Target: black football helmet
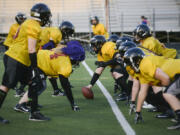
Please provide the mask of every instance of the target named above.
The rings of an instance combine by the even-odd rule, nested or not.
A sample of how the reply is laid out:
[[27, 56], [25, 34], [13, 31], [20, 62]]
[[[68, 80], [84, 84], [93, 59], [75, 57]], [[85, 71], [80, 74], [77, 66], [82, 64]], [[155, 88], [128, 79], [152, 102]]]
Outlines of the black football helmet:
[[140, 26], [139, 24], [133, 32], [134, 37], [136, 41], [142, 40], [146, 38], [151, 36], [151, 32], [149, 27], [148, 26], [144, 24], [140, 24]]
[[123, 42], [121, 45], [121, 47], [120, 45], [118, 49], [121, 56], [122, 58], [124, 55], [124, 54], [128, 49], [136, 47], [136, 44], [135, 43], [131, 41], [126, 41], [128, 42]]
[[141, 61], [145, 55], [145, 53], [139, 48], [135, 47], [130, 49], [129, 49], [125, 52], [124, 56], [124, 60], [125, 64], [131, 66], [134, 70], [134, 71], [138, 73], [139, 71], [140, 73], [139, 66]]
[[115, 34], [112, 35], [106, 40], [109, 41], [116, 43], [116, 42], [119, 38], [119, 36]]
[[26, 15], [23, 13], [19, 13], [21, 12], [17, 13], [17, 15], [15, 17], [16, 22], [20, 25], [27, 19]]
[[127, 37], [123, 36], [125, 37], [120, 37], [116, 42], [116, 47], [115, 48], [116, 50], [120, 47], [122, 43], [129, 41], [131, 41], [133, 40], [129, 37]]
[[75, 29], [72, 23], [68, 21], [64, 21], [60, 24], [59, 28], [62, 33], [62, 38], [64, 39], [68, 39], [70, 35], [71, 36], [74, 34], [75, 30]]
[[49, 8], [46, 4], [40, 3], [36, 4], [31, 8], [31, 17], [32, 17], [38, 20], [39, 22], [40, 20], [40, 24], [41, 26], [50, 25], [51, 21], [51, 16], [52, 16], [51, 12]]
[[[90, 23], [93, 25], [97, 25], [99, 22], [99, 18], [96, 16], [91, 16], [90, 19]], [[93, 23], [93, 20], [96, 20], [96, 23]]]
[[91, 38], [90, 42], [92, 50], [97, 54], [100, 50], [103, 45], [106, 41], [105, 37], [101, 35], [97, 35], [95, 36], [92, 38]]

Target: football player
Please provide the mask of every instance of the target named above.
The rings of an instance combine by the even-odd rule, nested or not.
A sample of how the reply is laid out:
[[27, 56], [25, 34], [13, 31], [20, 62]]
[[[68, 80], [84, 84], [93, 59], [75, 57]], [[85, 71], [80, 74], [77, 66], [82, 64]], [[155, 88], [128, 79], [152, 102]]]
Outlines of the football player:
[[176, 58], [177, 54], [177, 53], [176, 49], [174, 49], [166, 48], [164, 44], [159, 42], [159, 40], [158, 40], [152, 36], [151, 32], [148, 26], [143, 24], [141, 24], [137, 26], [133, 32], [134, 37], [136, 41], [140, 43], [140, 47], [152, 52], [159, 56], [163, 56], [167, 58]]
[[99, 18], [97, 16], [93, 16], [90, 18], [90, 22], [92, 26], [93, 36], [97, 35], [101, 35], [105, 36], [106, 40], [107, 38], [108, 40], [109, 34], [106, 29], [104, 25], [101, 23], [99, 23]]
[[[49, 120], [49, 118], [40, 113], [37, 109], [37, 101], [38, 97], [37, 94], [37, 90], [42, 83], [39, 78], [40, 78], [39, 72], [37, 70], [37, 55], [36, 51], [40, 48], [37, 44], [41, 31], [41, 26], [45, 26], [50, 23], [51, 16], [51, 12], [47, 5], [46, 5], [42, 3], [39, 3], [34, 5], [31, 9], [31, 18], [26, 20], [22, 25], [17, 37], [13, 43], [13, 44], [5, 53], [4, 57], [7, 61], [5, 66], [5, 70], [2, 81], [2, 85], [0, 87], [0, 107], [1, 107], [3, 103], [10, 88], [12, 88], [16, 85], [18, 81], [25, 83], [29, 85], [28, 93], [28, 97], [32, 100], [31, 109], [29, 120], [33, 120], [42, 121]], [[5, 118], [0, 117], [0, 122], [3, 123], [9, 123], [9, 121], [4, 119]]]
[[[148, 95], [146, 99], [147, 102], [154, 105], [154, 106], [158, 107], [159, 111], [161, 111], [164, 113], [156, 115], [157, 118], [167, 118], [172, 117], [174, 116], [166, 101], [164, 99], [162, 93], [162, 87], [153, 86], [151, 87], [150, 87]], [[135, 104], [136, 98], [138, 94], [140, 86], [139, 79], [140, 74], [133, 71], [133, 70], [130, 66], [126, 66], [126, 69], [129, 75], [128, 85], [128, 92], [129, 96], [131, 95], [130, 105], [130, 109], [129, 114], [132, 114], [133, 110], [135, 113]], [[136, 47], [137, 46], [133, 43], [134, 42], [128, 41], [124, 43], [123, 43], [118, 49], [121, 56], [124, 56], [124, 54], [127, 50], [131, 48]], [[143, 48], [139, 47], [146, 55], [154, 55], [154, 54]], [[132, 87], [129, 83], [131, 82], [130, 80], [134, 81], [133, 82]]]
[[[99, 60], [94, 63], [99, 67], [97, 67], [93, 76], [90, 82], [90, 83], [87, 87], [91, 89], [98, 79], [102, 73], [106, 66], [110, 65], [111, 69], [111, 71], [112, 75], [116, 82], [116, 83], [120, 85], [120, 86], [123, 90], [127, 90], [126, 80], [127, 80], [128, 75], [123, 66], [115, 65], [114, 67], [114, 62], [113, 58], [116, 57], [117, 51], [115, 49], [116, 44], [110, 41], [111, 42], [106, 42], [106, 39], [101, 35], [97, 35], [92, 38], [90, 42], [91, 44], [92, 49], [97, 55], [97, 59]], [[108, 62], [109, 63], [104, 63], [104, 62]], [[124, 98], [123, 100], [125, 100]]]
[[[79, 42], [77, 41], [71, 41], [67, 43], [67, 46], [60, 45], [62, 46], [60, 47], [55, 48], [52, 50], [39, 50], [38, 54], [37, 55], [38, 71], [48, 76], [58, 76], [60, 80], [61, 85], [64, 90], [69, 101], [71, 105], [72, 110], [75, 111], [79, 111], [79, 107], [75, 104], [71, 89], [71, 87], [68, 78], [72, 72], [72, 68], [75, 66], [77, 67], [79, 64], [79, 62], [84, 60], [85, 58], [85, 52], [83, 48]], [[26, 104], [28, 101], [27, 94], [25, 94], [17, 106], [20, 105]], [[46, 85], [45, 80], [43, 86], [38, 92], [39, 94], [46, 89]], [[28, 112], [25, 109], [21, 111], [24, 112]]]
[[[25, 14], [24, 13], [20, 13], [19, 11], [15, 17], [16, 23], [11, 25], [8, 35], [6, 39], [3, 44], [5, 45], [6, 49], [7, 49], [12, 45], [13, 45], [14, 40], [17, 38], [20, 28], [20, 26], [27, 18]], [[16, 92], [15, 97], [18, 97], [23, 95], [24, 94], [24, 90], [25, 84], [19, 84], [21, 85], [20, 87], [16, 89]], [[6, 61], [7, 60], [4, 60], [4, 64]]]
[[[47, 28], [42, 29], [42, 31], [40, 35], [40, 41], [39, 45], [40, 45], [42, 49], [50, 50], [56, 47], [57, 47], [57, 46], [60, 42], [62, 38], [62, 34], [59, 28], [57, 27], [45, 27]], [[48, 77], [49, 80], [53, 88], [53, 92], [54, 91], [52, 95], [53, 96], [63, 96], [64, 94], [64, 92], [60, 89], [58, 88], [57, 81], [56, 82], [57, 77]]]
[[6, 46], [6, 50], [7, 49], [12, 45], [14, 40], [17, 36], [19, 31], [18, 30], [18, 29], [23, 22], [27, 19], [26, 15], [24, 13], [20, 13], [19, 11], [15, 17], [16, 23], [11, 25], [8, 35], [6, 39], [3, 44]]
[[140, 73], [141, 77], [139, 78], [141, 85], [140, 91], [138, 97], [135, 120], [137, 122], [142, 120], [141, 111], [141, 107], [147, 94], [147, 93], [149, 86], [153, 85], [158, 86], [165, 86], [166, 88], [163, 94], [165, 100], [169, 103], [171, 107], [174, 111], [177, 116], [177, 122], [174, 126], [168, 127], [168, 129], [176, 129], [180, 128], [180, 103], [177, 97], [176, 96], [180, 93], [179, 88], [180, 90], [179, 84], [180, 78], [179, 73], [180, 75], [180, 71], [178, 67], [180, 66], [180, 60], [178, 59], [172, 59], [170, 58], [168, 59], [164, 57], [149, 55], [150, 56], [145, 55], [143, 51], [141, 49], [137, 48], [132, 48], [127, 51], [124, 56], [124, 61], [127, 65], [131, 66], [136, 73]]

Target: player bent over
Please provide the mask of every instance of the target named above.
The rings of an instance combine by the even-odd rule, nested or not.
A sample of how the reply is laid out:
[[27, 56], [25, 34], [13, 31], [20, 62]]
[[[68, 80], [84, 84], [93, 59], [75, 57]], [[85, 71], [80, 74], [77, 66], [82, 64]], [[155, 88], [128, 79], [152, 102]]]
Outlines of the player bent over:
[[140, 91], [138, 97], [138, 101], [137, 103], [135, 121], [136, 123], [142, 120], [141, 112], [141, 108], [147, 94], [148, 89], [150, 85], [163, 86], [167, 87], [163, 95], [165, 99], [170, 105], [171, 107], [174, 111], [177, 117], [177, 121], [175, 125], [167, 128], [170, 129], [176, 129], [180, 128], [180, 103], [177, 97], [176, 97], [180, 92], [180, 87], [179, 83], [180, 78], [179, 73], [180, 75], [180, 71], [178, 67], [180, 66], [180, 60], [178, 59], [173, 59], [169, 58], [169, 59], [163, 57], [157, 56], [146, 56], [142, 50], [138, 48], [132, 48], [127, 51], [124, 56], [124, 62], [128, 65], [132, 67], [134, 71], [141, 74], [141, 78], [139, 78], [141, 85]]
[[123, 90], [127, 90], [126, 80], [128, 76], [127, 77], [127, 73], [124, 68], [121, 67], [123, 66], [115, 66], [112, 64], [102, 65], [99, 63], [103, 62], [107, 62], [111, 60], [116, 56], [117, 52], [115, 49], [116, 44], [112, 42], [106, 42], [104, 36], [98, 35], [92, 38], [90, 42], [92, 48], [97, 55], [97, 57], [98, 61], [95, 64], [99, 65], [98, 66], [91, 80], [89, 85], [87, 86], [86, 87], [91, 89], [98, 79], [107, 65], [111, 65], [111, 70], [113, 77], [115, 80], [120, 86]]
[[[71, 105], [72, 109], [72, 110], [77, 111], [79, 110], [79, 107], [75, 104], [71, 89], [70, 82], [69, 84], [68, 78], [72, 72], [72, 67], [74, 66], [78, 66], [80, 61], [83, 61], [85, 58], [85, 52], [83, 48], [79, 42], [77, 41], [71, 41], [67, 43], [67, 46], [61, 46], [59, 49], [58, 47], [50, 51], [51, 50], [39, 50], [38, 55], [37, 53], [38, 65], [38, 70], [46, 75], [51, 76], [58, 76], [60, 80], [62, 88], [63, 88], [68, 99]], [[27, 94], [25, 94], [20, 101], [20, 105], [22, 105], [27, 102], [28, 102]], [[42, 89], [39, 89], [39, 93], [40, 93], [44, 90], [45, 90], [46, 85], [44, 83], [44, 87], [42, 91]]]

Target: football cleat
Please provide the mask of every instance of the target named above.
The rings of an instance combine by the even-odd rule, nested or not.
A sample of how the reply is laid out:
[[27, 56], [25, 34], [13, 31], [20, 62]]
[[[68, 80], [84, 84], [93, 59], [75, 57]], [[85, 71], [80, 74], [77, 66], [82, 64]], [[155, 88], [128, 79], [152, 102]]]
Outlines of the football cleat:
[[5, 124], [9, 124], [10, 122], [9, 121], [5, 119], [0, 116], [0, 123]]
[[48, 121], [51, 119], [47, 117], [42, 114], [38, 111], [36, 112], [34, 112], [30, 114], [29, 119], [29, 120], [34, 121]]
[[13, 96], [18, 97], [22, 97], [24, 95], [25, 91], [24, 90], [16, 89], [16, 94]]
[[170, 130], [180, 129], [180, 121], [178, 122], [177, 122], [173, 125], [169, 127], [166, 128]]
[[54, 90], [54, 93], [52, 95], [53, 97], [60, 96], [65, 96], [65, 93], [60, 89]]
[[17, 104], [14, 108], [14, 110], [20, 112], [29, 113], [30, 111], [30, 110], [24, 103], [22, 104]]

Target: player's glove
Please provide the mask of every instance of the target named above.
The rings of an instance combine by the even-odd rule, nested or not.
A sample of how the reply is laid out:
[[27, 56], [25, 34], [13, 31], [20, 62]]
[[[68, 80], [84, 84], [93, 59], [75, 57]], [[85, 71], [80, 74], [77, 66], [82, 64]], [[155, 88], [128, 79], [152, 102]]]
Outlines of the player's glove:
[[95, 61], [95, 65], [97, 65], [99, 67], [106, 67], [107, 66], [106, 62], [100, 61]]
[[141, 112], [136, 112], [136, 114], [134, 120], [135, 124], [142, 122], [143, 122], [143, 118], [142, 117]]
[[134, 103], [130, 103], [129, 115], [131, 115], [131, 114], [136, 112], [136, 105]]
[[72, 106], [72, 110], [75, 111], [80, 111], [79, 105], [78, 107], [76, 104], [73, 104]]

